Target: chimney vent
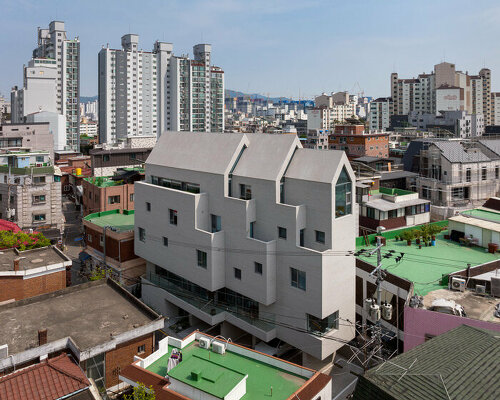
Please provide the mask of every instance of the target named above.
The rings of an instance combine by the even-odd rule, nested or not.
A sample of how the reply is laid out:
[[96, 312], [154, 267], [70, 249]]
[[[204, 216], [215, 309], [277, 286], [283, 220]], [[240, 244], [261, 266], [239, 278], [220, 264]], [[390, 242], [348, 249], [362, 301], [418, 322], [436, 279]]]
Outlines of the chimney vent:
[[19, 269], [20, 259], [18, 258], [16, 259], [14, 259], [13, 263], [14, 271], [19, 271]]
[[41, 329], [39, 330], [38, 331], [38, 338], [39, 346], [41, 346], [47, 343], [47, 329]]

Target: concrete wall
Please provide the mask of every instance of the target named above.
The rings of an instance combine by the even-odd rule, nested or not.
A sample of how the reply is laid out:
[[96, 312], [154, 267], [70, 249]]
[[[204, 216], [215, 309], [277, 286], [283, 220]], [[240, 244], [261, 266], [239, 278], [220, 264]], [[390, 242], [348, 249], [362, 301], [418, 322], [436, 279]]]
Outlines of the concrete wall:
[[429, 335], [436, 336], [455, 328], [463, 324], [483, 329], [487, 329], [500, 332], [500, 324], [456, 316], [417, 308], [405, 307], [404, 313], [405, 319], [405, 329], [404, 352], [410, 350], [416, 346], [425, 342], [425, 335]]

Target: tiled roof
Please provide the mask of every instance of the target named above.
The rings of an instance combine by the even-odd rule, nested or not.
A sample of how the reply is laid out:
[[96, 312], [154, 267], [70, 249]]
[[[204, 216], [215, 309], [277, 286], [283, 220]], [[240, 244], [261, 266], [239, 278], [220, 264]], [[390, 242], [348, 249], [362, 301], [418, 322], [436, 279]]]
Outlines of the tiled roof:
[[477, 162], [490, 161], [490, 158], [488, 157], [478, 149], [473, 149], [476, 151], [465, 151], [463, 144], [459, 142], [455, 141], [437, 141], [432, 143], [439, 148], [446, 159], [451, 162], [461, 162], [459, 163]]
[[500, 384], [498, 380], [500, 373], [500, 339], [497, 332], [463, 325], [446, 333], [436, 337], [394, 358], [389, 362], [385, 363], [370, 370], [359, 380], [354, 396], [354, 400], [380, 400], [384, 399], [407, 400], [419, 399], [436, 400], [449, 399], [460, 400], [470, 399], [495, 400], [500, 398]]
[[47, 400], [56, 399], [66, 396], [90, 386], [90, 382], [78, 365], [73, 362], [65, 353], [61, 355], [27, 368], [23, 369], [0, 378], [0, 399], [5, 400], [30, 399], [33, 400]]

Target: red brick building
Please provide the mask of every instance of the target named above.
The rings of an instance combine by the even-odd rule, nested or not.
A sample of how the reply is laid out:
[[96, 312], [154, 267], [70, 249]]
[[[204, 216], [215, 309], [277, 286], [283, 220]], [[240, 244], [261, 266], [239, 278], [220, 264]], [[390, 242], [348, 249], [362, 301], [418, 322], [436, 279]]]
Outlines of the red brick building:
[[113, 177], [90, 177], [82, 180], [83, 197], [82, 199], [84, 215], [92, 213], [113, 210], [132, 210], [135, 208], [134, 197], [134, 182], [140, 180], [144, 180], [144, 172], [142, 169], [133, 168], [118, 170]]
[[12, 300], [20, 300], [56, 291], [67, 287], [67, 277], [70, 272], [72, 261], [59, 250], [55, 247], [51, 246], [21, 252], [16, 249], [12, 249], [2, 250], [0, 268], [0, 302]]
[[336, 125], [333, 132], [329, 134], [329, 149], [345, 151], [349, 159], [351, 159], [363, 156], [369, 156], [385, 158], [389, 156], [389, 133], [366, 133], [364, 125], [344, 125]]

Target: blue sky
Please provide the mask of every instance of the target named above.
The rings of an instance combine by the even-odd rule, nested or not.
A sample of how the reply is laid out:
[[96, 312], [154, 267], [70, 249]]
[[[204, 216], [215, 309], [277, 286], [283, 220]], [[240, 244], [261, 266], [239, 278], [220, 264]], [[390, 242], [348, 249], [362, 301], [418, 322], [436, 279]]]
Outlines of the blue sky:
[[140, 47], [150, 51], [155, 40], [173, 42], [175, 54], [192, 53], [192, 45], [202, 42], [213, 44], [213, 62], [226, 71], [226, 88], [252, 93], [310, 98], [324, 91], [348, 90], [356, 93], [362, 88], [367, 96], [389, 96], [389, 75], [394, 69], [404, 78], [431, 71], [433, 65], [445, 59], [456, 64], [458, 69], [475, 73], [485, 65], [492, 69], [492, 89], [500, 92], [500, 2], [479, 0], [419, 1], [360, 0], [356, 1], [316, 0], [219, 0], [147, 0], [137, 1], [121, 0], [68, 0], [64, 1], [0, 0], [0, 93], [8, 95], [12, 86], [22, 84], [22, 65], [27, 62], [36, 43], [36, 30], [38, 26], [46, 27], [51, 20], [64, 20], [70, 37], [80, 36], [81, 44], [81, 95], [88, 96], [97, 94], [97, 55], [102, 45], [118, 48], [122, 34], [130, 32], [140, 34]]

